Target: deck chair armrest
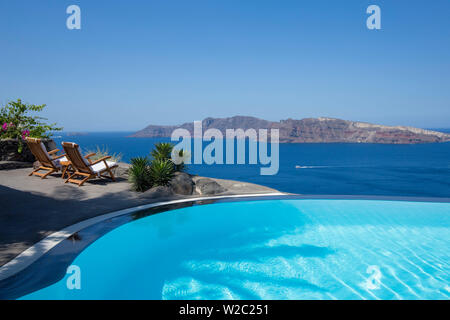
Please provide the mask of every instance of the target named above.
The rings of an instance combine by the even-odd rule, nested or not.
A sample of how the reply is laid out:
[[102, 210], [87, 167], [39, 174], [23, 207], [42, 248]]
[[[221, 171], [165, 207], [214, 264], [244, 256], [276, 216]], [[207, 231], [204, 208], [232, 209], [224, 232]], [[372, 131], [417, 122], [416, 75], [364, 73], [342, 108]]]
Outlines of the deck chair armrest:
[[106, 166], [108, 167], [107, 162], [106, 164], [106, 159], [110, 159], [112, 157], [110, 156], [105, 156], [91, 163], [91, 165], [94, 165], [102, 161], [104, 161]]
[[55, 149], [53, 150], [48, 152], [49, 155], [51, 155], [60, 151], [59, 149]]
[[85, 156], [84, 157], [88, 160], [91, 165], [93, 164], [92, 160], [90, 159], [89, 158], [95, 155], [96, 155], [95, 151], [94, 153], [91, 153]]
[[53, 160], [59, 159], [65, 156], [66, 156], [66, 154], [62, 154], [62, 155], [53, 156], [52, 159]]

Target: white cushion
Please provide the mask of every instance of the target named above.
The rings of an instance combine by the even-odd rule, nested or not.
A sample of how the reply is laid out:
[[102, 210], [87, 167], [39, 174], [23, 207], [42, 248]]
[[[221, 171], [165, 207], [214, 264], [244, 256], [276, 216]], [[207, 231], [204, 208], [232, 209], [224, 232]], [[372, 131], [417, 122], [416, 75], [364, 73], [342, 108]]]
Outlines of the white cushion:
[[[106, 167], [104, 161], [102, 161], [93, 165], [91, 165], [91, 169], [94, 170], [92, 171], [98, 174], [102, 172], [102, 171], [106, 169]], [[116, 165], [116, 163], [111, 161], [106, 161], [108, 165], [110, 168]]]
[[53, 158], [49, 155], [47, 150], [43, 142], [40, 142], [41, 149], [43, 150], [49, 159]]
[[68, 161], [66, 157], [64, 156], [58, 159], [53, 160], [53, 164], [54, 162], [55, 166], [60, 167], [61, 167], [61, 166], [60, 162], [63, 161]]
[[86, 165], [89, 166], [90, 166], [90, 161], [89, 163], [88, 159], [87, 159], [82, 155], [79, 145], [78, 147], [78, 151], [81, 156], [81, 157]]

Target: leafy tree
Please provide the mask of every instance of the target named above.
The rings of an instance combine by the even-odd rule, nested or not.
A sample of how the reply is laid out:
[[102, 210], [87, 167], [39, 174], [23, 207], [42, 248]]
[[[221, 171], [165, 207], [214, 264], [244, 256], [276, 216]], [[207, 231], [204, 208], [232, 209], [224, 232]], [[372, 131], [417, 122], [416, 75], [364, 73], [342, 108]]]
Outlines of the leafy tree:
[[10, 101], [0, 109], [0, 123], [1, 127], [0, 132], [0, 139], [10, 138], [19, 140], [19, 152], [21, 152], [25, 138], [29, 136], [37, 138], [49, 138], [52, 132], [62, 130], [62, 128], [56, 126], [56, 123], [48, 124], [43, 121], [48, 119], [35, 115], [31, 115], [31, 113], [36, 113], [40, 112], [45, 108], [45, 104], [41, 105], [27, 104], [18, 99], [17, 101]]

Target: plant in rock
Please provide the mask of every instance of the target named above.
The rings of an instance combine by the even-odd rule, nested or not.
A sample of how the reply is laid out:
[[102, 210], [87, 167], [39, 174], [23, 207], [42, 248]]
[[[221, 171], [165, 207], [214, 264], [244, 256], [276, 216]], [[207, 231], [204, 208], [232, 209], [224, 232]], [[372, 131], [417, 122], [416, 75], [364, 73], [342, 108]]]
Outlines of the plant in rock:
[[139, 192], [143, 192], [152, 187], [153, 183], [150, 173], [149, 159], [146, 157], [131, 158], [131, 165], [128, 171], [129, 181], [132, 185], [132, 189]]
[[132, 189], [138, 191], [142, 192], [154, 186], [168, 186], [176, 171], [185, 171], [186, 169], [184, 162], [187, 153], [182, 150], [176, 150], [175, 155], [183, 161], [175, 161], [179, 164], [176, 164], [172, 159], [172, 152], [174, 148], [174, 145], [170, 143], [157, 143], [150, 154], [152, 159], [151, 161], [146, 157], [140, 157], [131, 159], [131, 166], [129, 170], [129, 180], [132, 185]]
[[59, 131], [63, 129], [55, 125], [57, 124], [48, 124], [42, 121], [48, 119], [31, 114], [43, 111], [46, 105], [36, 105], [23, 103], [19, 98], [17, 101], [10, 101], [0, 109], [0, 123], [1, 127], [0, 132], [0, 139], [5, 139], [9, 138], [14, 139], [18, 139], [19, 143], [19, 153], [22, 151], [24, 139], [29, 136], [37, 138], [49, 138], [52, 131]]
[[[168, 160], [172, 162], [174, 171], [177, 172], [182, 172], [186, 171], [185, 159], [188, 157], [188, 153], [183, 150], [174, 150], [174, 145], [171, 143], [157, 143], [153, 149], [150, 154], [153, 160], [159, 160], [163, 161]], [[173, 152], [175, 156], [174, 160], [172, 156]]]
[[171, 154], [174, 147], [175, 146], [171, 143], [157, 143], [156, 145], [155, 143], [155, 148], [150, 153], [154, 161], [155, 160], [167, 160], [171, 158]]
[[164, 160], [160, 159], [154, 159], [151, 163], [149, 170], [150, 170], [150, 176], [153, 182], [153, 186], [167, 186], [173, 177], [175, 172], [174, 165], [172, 161], [167, 159]]

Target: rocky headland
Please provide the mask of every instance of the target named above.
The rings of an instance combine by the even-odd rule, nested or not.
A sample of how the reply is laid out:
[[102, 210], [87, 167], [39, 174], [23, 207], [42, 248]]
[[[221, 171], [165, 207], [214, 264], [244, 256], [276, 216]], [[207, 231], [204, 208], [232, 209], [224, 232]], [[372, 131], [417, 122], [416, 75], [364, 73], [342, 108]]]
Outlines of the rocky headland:
[[[450, 141], [450, 134], [441, 132], [411, 127], [401, 126], [388, 126], [355, 121], [351, 121], [332, 118], [307, 118], [299, 120], [292, 119], [282, 120], [278, 122], [265, 120], [246, 116], [236, 116], [228, 118], [207, 118], [202, 121], [203, 131], [213, 128], [220, 130], [225, 137], [225, 129], [279, 129], [280, 143], [370, 143], [393, 144], [407, 144], [428, 143], [445, 142]], [[179, 125], [169, 126], [150, 125], [143, 129], [131, 135], [130, 137], [151, 137], [155, 138], [166, 137], [170, 137], [173, 131], [178, 128], [183, 128], [188, 130], [193, 137], [194, 126], [192, 122]]]

